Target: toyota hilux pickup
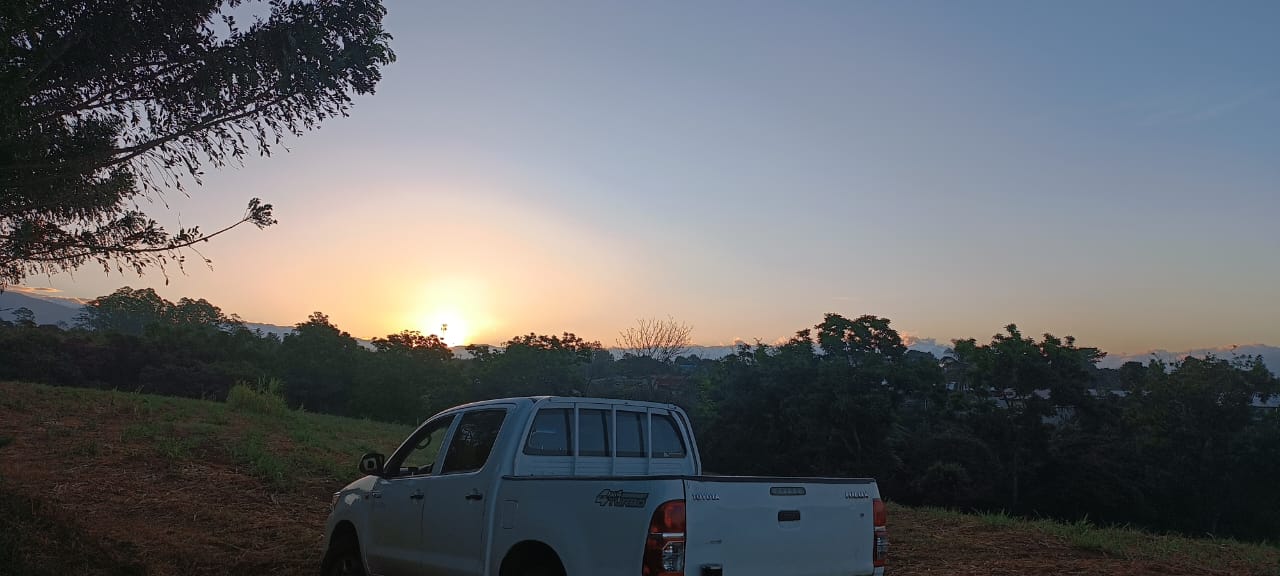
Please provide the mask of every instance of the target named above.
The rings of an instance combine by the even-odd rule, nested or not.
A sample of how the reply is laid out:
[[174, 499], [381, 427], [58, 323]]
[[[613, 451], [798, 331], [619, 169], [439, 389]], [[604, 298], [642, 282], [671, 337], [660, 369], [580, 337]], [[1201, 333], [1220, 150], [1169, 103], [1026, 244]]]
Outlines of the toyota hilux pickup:
[[687, 413], [672, 404], [574, 397], [528, 397], [486, 401], [450, 408], [426, 420], [388, 457], [375, 453], [362, 455], [359, 467], [364, 476], [334, 494], [332, 511], [326, 523], [321, 575], [433, 576], [823, 576], [883, 575], [888, 547], [885, 509], [874, 479], [718, 476], [704, 474]]

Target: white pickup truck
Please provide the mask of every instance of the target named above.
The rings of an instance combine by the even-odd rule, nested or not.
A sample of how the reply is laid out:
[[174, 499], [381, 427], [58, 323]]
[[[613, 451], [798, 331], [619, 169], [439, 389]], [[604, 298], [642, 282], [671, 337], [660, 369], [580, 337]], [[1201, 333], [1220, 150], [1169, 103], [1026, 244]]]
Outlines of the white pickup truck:
[[433, 576], [822, 576], [883, 575], [888, 546], [884, 506], [874, 479], [705, 476], [686, 413], [672, 404], [570, 397], [537, 397], [493, 400], [456, 407], [437, 414], [418, 427], [388, 459], [379, 454], [364, 454], [359, 465], [365, 476], [336, 493], [326, 530], [322, 575]]

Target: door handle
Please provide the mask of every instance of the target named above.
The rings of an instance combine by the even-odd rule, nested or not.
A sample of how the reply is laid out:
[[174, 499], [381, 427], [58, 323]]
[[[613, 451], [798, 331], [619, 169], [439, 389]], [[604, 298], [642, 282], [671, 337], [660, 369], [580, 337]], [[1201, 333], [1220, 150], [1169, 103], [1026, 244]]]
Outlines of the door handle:
[[473, 492], [473, 493], [466, 495], [464, 499], [471, 501], [479, 501], [483, 499], [483, 494], [477, 492]]
[[421, 500], [424, 498], [424, 494], [418, 493], [417, 494], [413, 494], [408, 497], [412, 500]]

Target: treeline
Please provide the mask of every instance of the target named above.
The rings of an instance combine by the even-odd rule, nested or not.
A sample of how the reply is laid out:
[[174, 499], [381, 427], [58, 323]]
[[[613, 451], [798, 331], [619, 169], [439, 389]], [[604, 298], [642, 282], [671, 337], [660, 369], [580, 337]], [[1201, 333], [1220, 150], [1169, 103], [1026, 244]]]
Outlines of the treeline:
[[1046, 334], [1040, 341], [1022, 335], [1013, 324], [987, 342], [956, 341], [953, 355], [939, 361], [928, 354], [907, 350], [885, 319], [868, 316], [852, 320], [829, 314], [821, 324], [778, 346], [746, 346], [715, 365], [702, 382], [697, 409], [706, 465], [730, 473], [875, 476], [891, 498], [904, 502], [1148, 527], [1199, 536], [1212, 535], [1276, 541], [1280, 530], [1280, 414], [1251, 406], [1254, 400], [1280, 390], [1277, 379], [1259, 359], [1188, 358], [1175, 364], [1130, 362], [1117, 371], [1096, 368], [1103, 352]]
[[310, 411], [412, 424], [441, 409], [469, 401], [503, 396], [545, 394], [611, 394], [673, 399], [676, 392], [657, 394], [625, 384], [640, 382], [653, 375], [675, 374], [675, 365], [646, 358], [616, 359], [597, 342], [588, 342], [570, 333], [554, 336], [531, 334], [515, 337], [497, 347], [469, 346], [467, 359], [459, 359], [438, 336], [405, 331], [373, 339], [371, 349], [333, 324], [325, 314], [316, 312], [283, 337], [249, 329], [241, 319], [200, 298], [170, 302], [149, 289], [135, 290], [127, 287], [89, 302], [72, 327], [37, 325], [28, 310], [16, 309], [16, 322], [0, 321], [0, 379], [223, 400], [237, 382], [267, 389], [270, 382], [280, 382], [290, 406]]
[[1136, 525], [1159, 530], [1276, 541], [1280, 531], [1280, 414], [1253, 406], [1255, 400], [1280, 391], [1280, 383], [1259, 358], [1189, 358], [1177, 363], [1128, 363], [1118, 370], [1099, 369], [1102, 351], [1049, 335], [1034, 340], [1010, 326], [987, 342], [960, 340], [946, 359], [908, 349], [887, 319], [868, 316], [852, 319], [832, 314], [780, 345], [741, 345], [735, 354], [716, 361], [683, 356], [664, 363], [647, 357], [616, 358], [599, 344], [570, 334], [517, 336], [497, 347], [472, 346], [460, 360], [438, 337], [408, 331], [374, 339], [369, 350], [317, 312], [282, 338], [256, 332], [204, 300], [165, 301], [152, 291], [124, 289], [92, 301], [73, 329], [36, 325], [27, 318], [0, 323], [0, 378], [220, 399], [238, 382], [266, 388], [281, 382], [288, 404], [312, 411], [411, 423], [450, 405], [487, 398], [537, 394], [620, 396], [676, 402], [692, 414], [707, 470], [729, 474], [874, 476], [887, 496], [900, 502]]

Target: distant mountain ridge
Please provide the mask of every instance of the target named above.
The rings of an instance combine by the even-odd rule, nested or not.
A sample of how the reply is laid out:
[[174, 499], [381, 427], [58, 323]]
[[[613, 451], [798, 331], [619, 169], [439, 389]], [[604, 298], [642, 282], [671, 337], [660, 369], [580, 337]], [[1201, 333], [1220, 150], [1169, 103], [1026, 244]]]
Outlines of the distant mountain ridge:
[[15, 317], [14, 313], [17, 308], [26, 308], [32, 311], [36, 324], [47, 324], [73, 326], [76, 317], [81, 311], [83, 307], [70, 301], [38, 297], [14, 291], [0, 292], [0, 319], [13, 321]]

